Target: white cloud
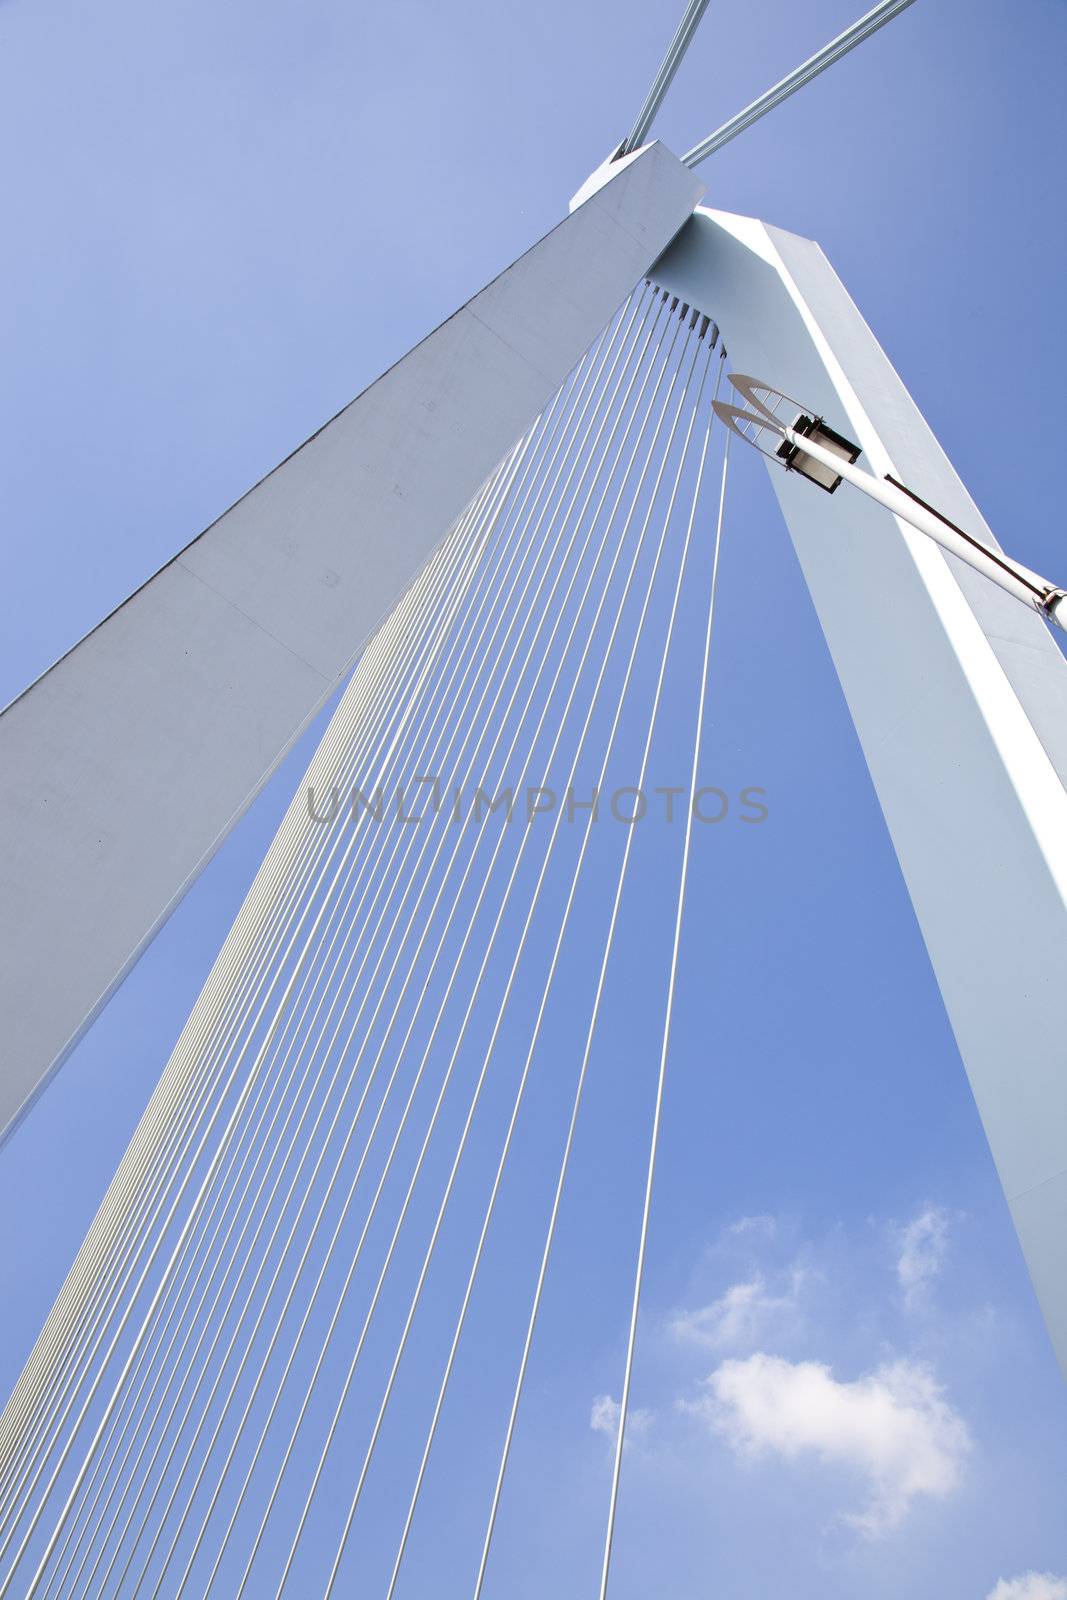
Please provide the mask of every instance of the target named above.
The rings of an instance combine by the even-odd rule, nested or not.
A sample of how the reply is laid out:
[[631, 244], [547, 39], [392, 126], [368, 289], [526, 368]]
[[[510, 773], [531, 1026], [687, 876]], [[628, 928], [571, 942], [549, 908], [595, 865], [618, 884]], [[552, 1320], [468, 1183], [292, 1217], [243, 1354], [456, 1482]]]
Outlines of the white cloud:
[[608, 1395], [599, 1395], [593, 1399], [590, 1416], [590, 1425], [593, 1430], [614, 1437], [617, 1431], [620, 1411], [620, 1403]]
[[1038, 1573], [1032, 1571], [1012, 1579], [1001, 1579], [989, 1593], [986, 1600], [1067, 1600], [1067, 1579], [1048, 1573]]
[[759, 1352], [743, 1360], [727, 1359], [708, 1377], [703, 1398], [686, 1406], [727, 1439], [733, 1448], [758, 1455], [771, 1453], [791, 1462], [809, 1454], [828, 1464], [853, 1468], [866, 1482], [870, 1497], [863, 1509], [844, 1518], [872, 1537], [898, 1526], [917, 1497], [944, 1498], [957, 1486], [969, 1441], [966, 1425], [948, 1404], [928, 1370], [903, 1360], [851, 1382], [835, 1380], [829, 1366], [809, 1361], [795, 1363]]
[[778, 1233], [778, 1220], [773, 1214], [753, 1214], [740, 1216], [726, 1228], [726, 1234], [740, 1236], [753, 1234], [771, 1238]]
[[918, 1304], [942, 1268], [948, 1244], [949, 1216], [944, 1210], [934, 1205], [922, 1211], [898, 1233], [897, 1273], [907, 1306], [912, 1307]]
[[[620, 1402], [607, 1394], [594, 1397], [590, 1414], [590, 1427], [614, 1441], [617, 1435], [620, 1413]], [[651, 1412], [643, 1408], [631, 1408], [628, 1414], [626, 1436], [628, 1440], [646, 1432], [651, 1420]]]
[[799, 1294], [804, 1276], [802, 1269], [794, 1268], [784, 1290], [772, 1293], [761, 1273], [731, 1286], [716, 1300], [702, 1307], [675, 1313], [668, 1322], [671, 1333], [679, 1341], [714, 1349], [751, 1347], [762, 1340], [771, 1326], [780, 1326], [783, 1321], [795, 1323]]

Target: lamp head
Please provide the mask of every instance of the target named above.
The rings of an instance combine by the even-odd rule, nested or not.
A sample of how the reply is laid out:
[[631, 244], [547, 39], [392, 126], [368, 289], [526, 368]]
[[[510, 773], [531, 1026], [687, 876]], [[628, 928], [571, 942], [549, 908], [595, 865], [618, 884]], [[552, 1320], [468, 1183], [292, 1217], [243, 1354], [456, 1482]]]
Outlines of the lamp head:
[[[844, 461], [854, 463], [861, 454], [859, 447], [831, 428], [819, 417], [801, 407], [800, 403], [760, 380], [746, 374], [732, 374], [729, 381], [749, 408], [722, 401], [713, 402], [714, 411], [731, 430], [771, 459], [781, 462], [788, 471], [796, 471], [827, 492], [834, 493], [842, 478], [804, 450], [796, 436], [808, 438]], [[785, 420], [792, 412], [792, 421]], [[785, 415], [778, 414], [784, 406]]]

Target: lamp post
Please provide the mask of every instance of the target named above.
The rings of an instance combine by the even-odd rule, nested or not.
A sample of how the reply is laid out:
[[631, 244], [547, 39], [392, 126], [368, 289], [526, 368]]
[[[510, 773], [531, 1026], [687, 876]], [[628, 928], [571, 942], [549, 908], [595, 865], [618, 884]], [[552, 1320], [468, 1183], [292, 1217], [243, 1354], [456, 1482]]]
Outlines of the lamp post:
[[[775, 396], [775, 404], [790, 399], [756, 378], [736, 373], [730, 381], [752, 408], [749, 412], [727, 402], [715, 401], [714, 410], [733, 431], [770, 458], [781, 461], [787, 471], [795, 471], [831, 494], [845, 480], [1021, 601], [1035, 609], [1061, 630], [1067, 631], [1067, 593], [1013, 559], [967, 533], [893, 477], [878, 478], [856, 466], [861, 450], [821, 420], [802, 411], [787, 426], [757, 395]], [[781, 441], [773, 456], [760, 445], [759, 434], [766, 430]]]

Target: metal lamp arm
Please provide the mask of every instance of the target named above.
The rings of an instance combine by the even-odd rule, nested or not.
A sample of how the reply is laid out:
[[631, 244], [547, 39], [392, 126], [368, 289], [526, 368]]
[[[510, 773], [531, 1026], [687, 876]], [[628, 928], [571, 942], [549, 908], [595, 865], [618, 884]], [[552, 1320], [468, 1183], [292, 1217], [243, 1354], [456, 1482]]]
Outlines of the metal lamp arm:
[[1067, 631], [1067, 593], [1016, 561], [961, 530], [895, 480], [877, 478], [835, 454], [810, 437], [785, 426], [780, 430], [784, 439], [834, 472], [894, 514], [987, 577], [1016, 598], [1038, 610], [1060, 629]]

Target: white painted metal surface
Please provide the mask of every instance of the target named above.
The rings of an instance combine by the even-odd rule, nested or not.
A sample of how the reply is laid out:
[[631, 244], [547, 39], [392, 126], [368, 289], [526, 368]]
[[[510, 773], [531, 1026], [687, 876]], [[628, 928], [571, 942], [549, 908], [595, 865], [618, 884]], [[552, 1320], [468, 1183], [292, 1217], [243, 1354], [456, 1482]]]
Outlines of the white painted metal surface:
[[688, 216], [704, 190], [698, 180], [659, 144], [620, 163], [601, 189], [287, 459], [13, 703], [0, 718], [0, 1015], [4, 1016], [0, 1130], [8, 1129], [101, 1006], [316, 711], [351, 668], [372, 628], [390, 611], [444, 532]]
[[[798, 476], [769, 468], [874, 781], [1058, 1357], [1067, 1373], [1067, 1063], [1058, 1016], [1067, 975], [1067, 667], [1041, 617], [868, 498], [843, 491], [828, 497]], [[756, 374], [789, 395], [799, 395], [862, 448], [874, 473], [892, 473], [994, 548], [999, 548], [927, 425], [818, 246], [755, 220], [700, 209], [655, 270], [656, 280], [717, 318], [735, 370]]]

